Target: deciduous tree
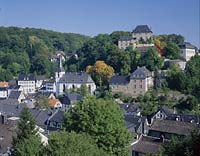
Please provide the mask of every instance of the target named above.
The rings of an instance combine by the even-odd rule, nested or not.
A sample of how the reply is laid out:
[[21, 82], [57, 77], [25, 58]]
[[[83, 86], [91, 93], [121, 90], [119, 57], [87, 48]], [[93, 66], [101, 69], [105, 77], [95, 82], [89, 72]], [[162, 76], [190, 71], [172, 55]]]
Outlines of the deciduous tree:
[[71, 108], [65, 115], [64, 122], [64, 127], [65, 127], [67, 131], [74, 131], [78, 133], [84, 132], [91, 136], [95, 141], [97, 143], [98, 147], [108, 152], [109, 154], [114, 155], [127, 156], [128, 152], [128, 146], [131, 140], [131, 136], [125, 126], [124, 117], [123, 111], [120, 108], [114, 101], [110, 99], [106, 100], [102, 99], [97, 99], [93, 96], [87, 96], [81, 101], [77, 103], [75, 107]]

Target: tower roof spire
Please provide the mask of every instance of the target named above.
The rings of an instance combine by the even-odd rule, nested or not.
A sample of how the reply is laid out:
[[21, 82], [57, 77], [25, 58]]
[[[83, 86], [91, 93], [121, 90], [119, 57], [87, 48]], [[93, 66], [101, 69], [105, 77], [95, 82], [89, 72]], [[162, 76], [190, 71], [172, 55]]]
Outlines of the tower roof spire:
[[58, 66], [57, 71], [59, 72], [63, 72], [64, 70], [62, 63], [62, 59], [61, 56], [59, 56], [58, 61]]

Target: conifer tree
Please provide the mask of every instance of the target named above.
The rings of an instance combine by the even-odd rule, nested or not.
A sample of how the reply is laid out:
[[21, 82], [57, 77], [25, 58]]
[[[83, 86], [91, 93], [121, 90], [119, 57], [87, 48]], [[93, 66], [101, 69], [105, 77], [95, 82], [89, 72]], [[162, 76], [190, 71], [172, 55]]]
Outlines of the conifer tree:
[[21, 113], [17, 128], [16, 137], [13, 138], [13, 146], [12, 155], [15, 156], [37, 156], [41, 155], [41, 152], [43, 147], [41, 143], [41, 139], [37, 133], [37, 131], [34, 118], [33, 117], [29, 111], [28, 108], [23, 108], [23, 109]]

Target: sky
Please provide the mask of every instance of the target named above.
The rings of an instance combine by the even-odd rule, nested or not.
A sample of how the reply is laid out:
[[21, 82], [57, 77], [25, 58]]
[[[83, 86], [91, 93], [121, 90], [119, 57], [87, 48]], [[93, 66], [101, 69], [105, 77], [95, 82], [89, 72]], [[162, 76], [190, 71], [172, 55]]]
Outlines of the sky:
[[0, 26], [7, 26], [28, 27], [41, 28], [63, 32], [68, 32], [77, 33], [94, 36], [100, 33], [111, 33], [114, 31], [132, 31], [137, 25], [146, 24], [150, 26], [155, 35], [162, 34], [170, 34], [174, 33], [183, 35], [187, 41], [199, 47], [200, 47], [200, 0], [0, 0]]

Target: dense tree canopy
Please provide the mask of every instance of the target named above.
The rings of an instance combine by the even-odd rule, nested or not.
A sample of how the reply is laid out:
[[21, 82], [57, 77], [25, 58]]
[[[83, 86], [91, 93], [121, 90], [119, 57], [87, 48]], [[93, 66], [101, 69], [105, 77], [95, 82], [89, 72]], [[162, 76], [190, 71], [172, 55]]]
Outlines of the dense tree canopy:
[[176, 43], [172, 42], [168, 42], [166, 45], [166, 47], [164, 47], [163, 52], [165, 57], [171, 59], [179, 59], [180, 57], [180, 49]]
[[200, 95], [200, 90], [199, 92], [200, 84], [200, 56], [196, 55], [195, 56], [191, 58], [191, 60], [187, 62], [186, 67], [186, 71], [181, 71], [173, 68], [168, 72], [168, 76], [167, 78], [168, 84], [171, 89], [175, 89], [185, 93], [193, 94], [195, 96], [199, 99]]
[[95, 61], [97, 62], [93, 65], [95, 66], [87, 66], [86, 68], [86, 72], [90, 73], [92, 77], [98, 85], [102, 86], [102, 84], [108, 84], [108, 80], [114, 75], [114, 70], [111, 66], [107, 65], [104, 61]]
[[102, 155], [106, 156], [98, 147], [95, 143], [93, 139], [89, 136], [83, 133], [82, 134], [78, 134], [73, 132], [69, 133], [64, 131], [59, 131], [61, 132], [54, 132], [49, 136], [48, 143], [49, 143], [46, 148], [46, 150], [45, 152], [47, 156], [62, 156], [66, 155], [73, 156], [102, 156]]
[[193, 132], [192, 134], [184, 138], [183, 137], [177, 138], [173, 138], [171, 142], [163, 147], [160, 152], [160, 155], [165, 156], [198, 156], [200, 153], [200, 134], [196, 133], [198, 132]]
[[128, 154], [128, 151], [127, 146], [130, 142], [131, 140], [131, 136], [125, 126], [123, 112], [115, 102], [109, 99], [108, 100], [100, 99], [96, 99], [95, 97], [89, 96], [87, 97], [86, 97], [81, 101], [77, 103], [75, 107], [72, 108], [66, 113], [64, 121], [64, 127], [65, 127], [67, 131], [74, 131], [78, 133], [84, 132], [91, 136], [94, 139], [98, 146], [100, 148], [112, 155], [117, 155], [124, 156]]
[[149, 70], [154, 71], [162, 68], [163, 66], [164, 61], [162, 57], [159, 56], [157, 51], [155, 51], [157, 50], [152, 48], [150, 49], [146, 52], [141, 60], [141, 63], [144, 67], [145, 65]]
[[0, 80], [9, 80], [14, 77], [12, 76], [17, 77], [19, 73], [30, 73], [28, 72], [39, 74], [45, 74], [49, 76], [53, 73], [52, 68], [53, 64], [49, 60], [49, 59], [55, 51], [60, 50], [64, 51], [67, 53], [75, 53], [83, 44], [85, 42], [90, 38], [83, 35], [68, 33], [60, 33], [52, 31], [47, 30], [30, 28], [4, 27], [0, 27], [0, 69], [1, 71], [0, 76]]

